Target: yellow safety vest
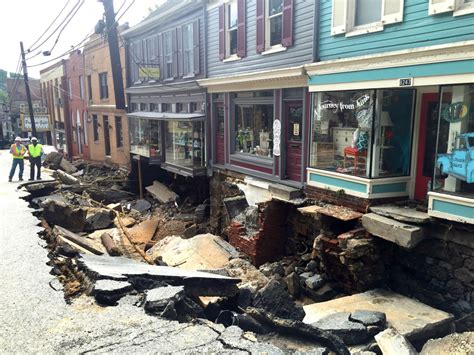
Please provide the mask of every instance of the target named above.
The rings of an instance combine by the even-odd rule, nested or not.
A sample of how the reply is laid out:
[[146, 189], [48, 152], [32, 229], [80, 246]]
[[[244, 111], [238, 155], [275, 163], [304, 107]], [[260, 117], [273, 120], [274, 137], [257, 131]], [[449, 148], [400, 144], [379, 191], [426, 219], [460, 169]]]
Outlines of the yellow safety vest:
[[41, 154], [42, 146], [41, 144], [37, 144], [35, 147], [33, 144], [31, 144], [28, 146], [29, 154], [30, 156], [34, 158], [39, 157]]
[[19, 149], [16, 144], [12, 144], [10, 149], [10, 153], [13, 149], [13, 153], [12, 154], [14, 159], [24, 159], [24, 156], [22, 156], [26, 153], [26, 149], [25, 146], [21, 144]]

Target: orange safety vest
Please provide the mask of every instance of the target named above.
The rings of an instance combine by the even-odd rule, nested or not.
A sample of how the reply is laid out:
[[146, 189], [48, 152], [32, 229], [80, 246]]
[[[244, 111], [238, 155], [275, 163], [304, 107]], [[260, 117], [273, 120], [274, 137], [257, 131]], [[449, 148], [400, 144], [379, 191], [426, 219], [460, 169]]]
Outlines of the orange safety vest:
[[26, 153], [26, 149], [24, 145], [22, 144], [20, 144], [20, 148], [19, 149], [15, 143], [11, 145], [10, 151], [13, 156], [14, 159], [24, 159], [24, 154]]

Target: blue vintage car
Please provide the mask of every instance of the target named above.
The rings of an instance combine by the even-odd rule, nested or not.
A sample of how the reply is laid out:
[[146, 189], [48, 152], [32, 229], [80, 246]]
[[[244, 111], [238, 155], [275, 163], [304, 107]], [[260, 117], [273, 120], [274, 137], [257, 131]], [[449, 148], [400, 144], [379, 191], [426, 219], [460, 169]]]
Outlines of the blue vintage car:
[[450, 175], [468, 183], [474, 183], [474, 132], [457, 135], [455, 143], [455, 147], [450, 154], [438, 154], [437, 161], [437, 167], [442, 175]]

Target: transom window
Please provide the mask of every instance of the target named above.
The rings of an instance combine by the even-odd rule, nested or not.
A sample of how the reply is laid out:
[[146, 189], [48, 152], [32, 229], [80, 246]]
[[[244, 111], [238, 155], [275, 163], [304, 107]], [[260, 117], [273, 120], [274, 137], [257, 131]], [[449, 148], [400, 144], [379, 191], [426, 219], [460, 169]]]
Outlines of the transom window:
[[234, 0], [227, 5], [227, 9], [226, 13], [227, 17], [226, 22], [227, 23], [226, 30], [226, 57], [232, 56], [237, 54], [237, 27], [238, 21], [237, 10], [238, 12], [237, 2]]
[[184, 75], [192, 75], [194, 72], [194, 41], [193, 24], [191, 23], [183, 26], [183, 46], [184, 68]]
[[268, 0], [267, 13], [267, 24], [268, 32], [267, 30], [268, 37], [266, 42], [269, 43], [270, 47], [273, 46], [278, 45], [282, 43], [282, 35], [283, 13], [283, 0]]

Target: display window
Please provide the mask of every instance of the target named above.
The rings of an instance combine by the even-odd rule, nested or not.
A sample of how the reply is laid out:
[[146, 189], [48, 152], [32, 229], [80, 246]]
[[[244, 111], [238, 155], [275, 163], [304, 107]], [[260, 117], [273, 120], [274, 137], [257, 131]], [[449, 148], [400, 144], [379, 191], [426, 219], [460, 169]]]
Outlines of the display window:
[[274, 116], [273, 115], [273, 104], [244, 104], [236, 103], [234, 120], [235, 128], [235, 152], [249, 154], [269, 158], [273, 158], [273, 150], [272, 133]]
[[323, 92], [314, 94], [310, 167], [366, 178], [376, 178], [406, 176], [410, 174], [410, 168], [412, 133], [413, 120], [414, 90], [386, 89], [388, 90], [363, 90], [353, 91]]
[[160, 121], [133, 117], [129, 119], [130, 141], [130, 149], [131, 153], [156, 159], [161, 156], [161, 126]]
[[458, 194], [463, 196], [474, 197], [474, 114], [472, 109], [474, 106], [474, 85], [465, 85], [443, 86], [440, 91], [440, 109], [438, 115], [438, 125], [437, 148], [434, 177], [432, 187], [434, 191], [452, 194]]
[[200, 168], [205, 166], [204, 153], [204, 122], [202, 121], [195, 122], [179, 121], [168, 121], [166, 124], [166, 163], [194, 169], [195, 168]]

